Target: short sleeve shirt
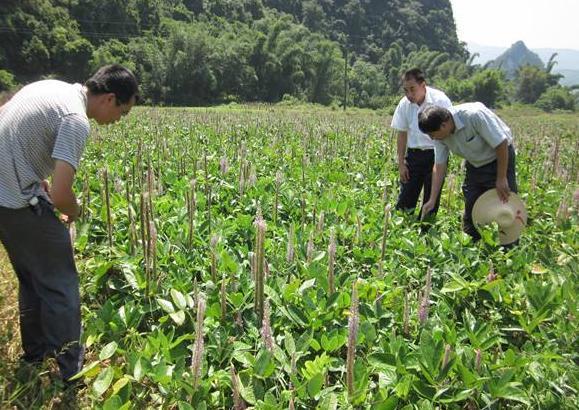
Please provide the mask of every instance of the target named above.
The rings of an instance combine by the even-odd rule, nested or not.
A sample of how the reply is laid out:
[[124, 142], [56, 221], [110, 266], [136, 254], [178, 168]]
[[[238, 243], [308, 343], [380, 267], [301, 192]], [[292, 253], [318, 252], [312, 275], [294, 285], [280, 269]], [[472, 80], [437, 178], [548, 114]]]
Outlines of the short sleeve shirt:
[[457, 105], [450, 109], [455, 125], [454, 133], [443, 139], [434, 141], [436, 163], [446, 163], [450, 151], [464, 158], [476, 168], [486, 165], [496, 160], [496, 149], [503, 141], [507, 140], [509, 145], [513, 143], [513, 137], [510, 128], [493, 112], [480, 102]]
[[391, 127], [398, 131], [406, 131], [408, 136], [407, 143], [407, 148], [433, 149], [433, 142], [429, 136], [421, 132], [418, 126], [418, 114], [422, 108], [429, 104], [440, 106], [446, 108], [450, 108], [452, 104], [449, 98], [441, 91], [427, 86], [426, 89], [425, 101], [420, 106], [415, 103], [410, 102], [406, 96], [401, 99], [394, 113], [391, 123]]
[[54, 172], [55, 160], [65, 161], [77, 170], [90, 130], [90, 124], [86, 113], [87, 95], [81, 84], [71, 84], [55, 80], [44, 80], [27, 85], [12, 97], [0, 110], [0, 206], [14, 209], [25, 207], [32, 196], [46, 196], [39, 184]]

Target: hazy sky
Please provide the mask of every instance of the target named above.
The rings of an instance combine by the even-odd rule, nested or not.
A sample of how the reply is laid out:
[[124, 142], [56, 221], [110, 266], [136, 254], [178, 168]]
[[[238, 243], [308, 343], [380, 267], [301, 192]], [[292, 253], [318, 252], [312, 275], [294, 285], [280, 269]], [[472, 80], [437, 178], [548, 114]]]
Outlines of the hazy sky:
[[579, 0], [450, 0], [453, 9], [459, 40], [484, 45], [508, 47], [516, 41], [521, 40], [530, 48], [567, 48], [579, 50]]

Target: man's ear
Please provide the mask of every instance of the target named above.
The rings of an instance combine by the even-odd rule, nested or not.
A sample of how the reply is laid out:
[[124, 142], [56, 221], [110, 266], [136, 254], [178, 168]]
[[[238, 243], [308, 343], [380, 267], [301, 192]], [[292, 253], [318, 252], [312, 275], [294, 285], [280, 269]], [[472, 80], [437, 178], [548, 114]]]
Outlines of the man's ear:
[[104, 100], [108, 103], [116, 103], [116, 95], [113, 93], [107, 93], [106, 95], [105, 93], [105, 98]]

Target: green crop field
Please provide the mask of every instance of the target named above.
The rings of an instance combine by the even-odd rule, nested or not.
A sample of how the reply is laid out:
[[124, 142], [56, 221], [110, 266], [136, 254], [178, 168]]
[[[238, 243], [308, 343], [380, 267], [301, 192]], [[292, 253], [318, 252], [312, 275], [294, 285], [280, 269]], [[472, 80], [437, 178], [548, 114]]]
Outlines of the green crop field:
[[444, 189], [441, 209], [431, 229], [423, 235], [415, 217], [393, 211], [398, 189], [395, 147], [387, 116], [365, 111], [348, 112], [256, 106], [233, 109], [137, 109], [123, 123], [109, 127], [95, 127], [77, 175], [76, 189], [84, 209], [74, 229], [76, 259], [81, 278], [86, 364], [80, 376], [86, 385], [74, 398], [53, 387], [51, 363], [25, 380], [14, 375], [20, 347], [17, 338], [17, 283], [6, 260], [0, 255], [0, 408], [75, 407], [118, 409], [164, 408], [171, 409], [435, 409], [493, 409], [516, 408], [572, 409], [578, 407], [577, 294], [579, 279], [579, 219], [573, 195], [578, 186], [579, 116], [567, 114], [549, 115], [512, 110], [499, 112], [515, 133], [519, 190], [529, 210], [529, 224], [517, 249], [502, 251], [493, 227], [483, 228], [483, 240], [474, 244], [461, 230], [463, 172], [460, 161], [453, 157]]

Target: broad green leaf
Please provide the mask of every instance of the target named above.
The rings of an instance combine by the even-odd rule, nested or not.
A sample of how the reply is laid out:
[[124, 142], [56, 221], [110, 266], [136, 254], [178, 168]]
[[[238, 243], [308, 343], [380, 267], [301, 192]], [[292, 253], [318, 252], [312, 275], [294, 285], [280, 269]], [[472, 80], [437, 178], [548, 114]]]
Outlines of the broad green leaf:
[[180, 310], [174, 313], [170, 313], [169, 315], [174, 322], [178, 325], [180, 326], [181, 325], [185, 322], [186, 316], [184, 311]]
[[106, 400], [103, 406], [103, 410], [117, 410], [121, 408], [122, 406], [122, 400], [118, 395], [114, 395], [112, 396]]
[[242, 397], [245, 401], [251, 405], [255, 405], [257, 402], [253, 389], [251, 385], [247, 385], [247, 386], [242, 383], [240, 383], [240, 393]]
[[143, 376], [144, 376], [144, 370], [142, 366], [142, 359], [140, 358], [138, 358], [135, 364], [135, 366], [133, 370], [133, 377], [134, 377], [136, 381], [140, 382], [141, 381]]
[[166, 299], [157, 298], [156, 300], [158, 304], [165, 312], [170, 313], [174, 313], [175, 311], [173, 304], [169, 301], [165, 300]]
[[381, 402], [377, 403], [372, 406], [372, 410], [393, 410], [397, 409], [398, 403], [398, 398], [395, 396], [390, 396], [389, 398]]
[[116, 381], [113, 385], [112, 392], [112, 394], [116, 394], [131, 381], [129, 377], [131, 377], [125, 375], [120, 379]]
[[92, 377], [96, 376], [99, 372], [101, 363], [98, 361], [94, 361], [89, 364], [84, 366], [82, 370], [71, 378], [69, 379], [72, 380], [77, 380], [84, 376], [85, 377]]
[[286, 350], [286, 351], [290, 357], [296, 352], [296, 348], [294, 339], [290, 332], [286, 332], [285, 335], [284, 339], [284, 343]]
[[195, 410], [195, 408], [190, 404], [184, 401], [179, 401], [177, 404], [179, 410]]
[[298, 292], [301, 294], [303, 294], [305, 290], [306, 290], [314, 286], [315, 284], [315, 279], [311, 279], [304, 281], [300, 287], [299, 288]]
[[411, 375], [404, 375], [400, 380], [395, 387], [395, 391], [399, 398], [406, 399], [411, 389], [413, 381], [413, 379]]
[[115, 353], [118, 346], [118, 345], [115, 341], [111, 341], [113, 342], [108, 343], [101, 351], [99, 355], [99, 360], [103, 361], [112, 357], [114, 353]]
[[317, 410], [337, 410], [338, 402], [337, 396], [334, 392], [329, 394], [323, 397], [323, 398], [321, 402], [317, 408]]
[[183, 294], [179, 291], [175, 289], [171, 289], [170, 293], [172, 298], [173, 302], [178, 309], [182, 310], [186, 310], [187, 306], [187, 302]]
[[109, 387], [112, 381], [114, 376], [114, 370], [110, 367], [106, 367], [108, 368], [103, 369], [98, 376], [93, 384], [93, 390], [97, 396], [101, 396]]
[[254, 370], [255, 374], [263, 378], [267, 378], [273, 373], [275, 369], [275, 365], [272, 359], [272, 354], [266, 350], [262, 350], [260, 354], [255, 362], [254, 366]]
[[322, 374], [318, 373], [309, 379], [309, 380], [307, 384], [307, 388], [309, 396], [313, 398], [319, 393], [322, 387], [324, 382], [324, 378]]

